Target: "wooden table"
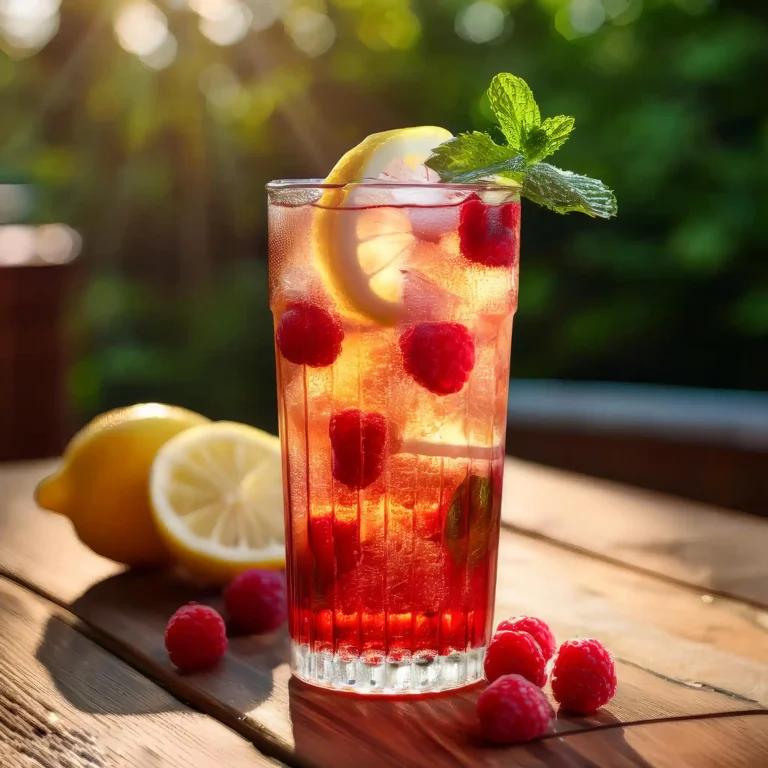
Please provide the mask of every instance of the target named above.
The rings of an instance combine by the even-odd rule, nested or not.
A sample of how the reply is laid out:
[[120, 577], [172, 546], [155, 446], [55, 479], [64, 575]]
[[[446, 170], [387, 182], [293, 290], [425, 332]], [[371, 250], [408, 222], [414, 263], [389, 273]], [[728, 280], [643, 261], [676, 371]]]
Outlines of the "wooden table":
[[618, 660], [619, 689], [616, 698], [594, 717], [558, 716], [552, 734], [532, 744], [493, 748], [479, 739], [473, 713], [478, 689], [430, 699], [388, 701], [327, 693], [292, 681], [286, 661], [286, 637], [234, 638], [224, 664], [206, 674], [182, 675], [173, 670], [162, 645], [166, 618], [184, 601], [198, 599], [219, 606], [219, 596], [199, 593], [156, 574], [131, 573], [89, 552], [75, 537], [67, 519], [37, 509], [31, 498], [34, 484], [52, 468], [50, 461], [0, 467], [0, 764], [1, 768], [205, 767], [278, 765], [339, 768], [489, 766], [640, 766], [762, 768], [768, 759], [768, 521], [672, 499], [529, 464], [508, 461], [496, 618], [529, 612], [548, 620], [558, 637], [597, 636], [613, 650]]

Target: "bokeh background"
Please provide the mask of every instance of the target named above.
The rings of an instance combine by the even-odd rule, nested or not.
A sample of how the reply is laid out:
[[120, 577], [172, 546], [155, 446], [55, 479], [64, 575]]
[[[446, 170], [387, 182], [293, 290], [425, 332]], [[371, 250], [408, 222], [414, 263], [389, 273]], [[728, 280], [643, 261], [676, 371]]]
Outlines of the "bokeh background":
[[[512, 365], [515, 381], [561, 380], [623, 382], [716, 390], [720, 397], [703, 401], [694, 422], [733, 405], [737, 423], [752, 421], [766, 401], [727, 398], [735, 390], [763, 391], [768, 385], [768, 64], [768, 12], [762, 0], [55, 0], [0, 0], [0, 317], [5, 306], [3, 348], [18, 372], [5, 380], [6, 457], [56, 450], [72, 430], [99, 411], [149, 399], [179, 403], [218, 419], [234, 419], [276, 430], [272, 329], [266, 294], [266, 182], [274, 178], [324, 176], [343, 152], [370, 132], [412, 124], [440, 124], [452, 130], [493, 130], [484, 91], [494, 73], [511, 70], [530, 82], [545, 114], [575, 114], [577, 129], [555, 163], [604, 180], [618, 193], [620, 216], [609, 223], [524, 207], [520, 302]], [[46, 444], [52, 419], [61, 427]]]

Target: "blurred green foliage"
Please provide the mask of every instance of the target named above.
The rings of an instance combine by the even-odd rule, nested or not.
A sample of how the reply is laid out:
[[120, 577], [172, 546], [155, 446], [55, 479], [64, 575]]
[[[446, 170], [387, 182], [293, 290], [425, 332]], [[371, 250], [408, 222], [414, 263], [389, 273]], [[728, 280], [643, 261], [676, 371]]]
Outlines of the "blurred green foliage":
[[764, 94], [768, 59], [768, 24], [764, 0], [252, 0], [63, 0], [34, 0], [25, 12], [55, 14], [59, 25], [35, 40], [8, 25], [16, 2], [0, 13], [0, 89], [0, 176], [22, 176], [38, 185], [37, 219], [67, 221], [84, 234], [86, 281], [72, 312], [79, 357], [72, 376], [72, 394], [83, 416], [126, 402], [155, 399], [177, 402], [218, 418], [232, 418], [274, 428], [275, 413], [271, 326], [266, 293], [265, 182], [274, 177], [323, 177], [343, 151], [370, 132], [410, 124], [441, 124], [452, 130], [494, 130], [483, 91], [497, 71], [512, 71], [530, 82], [545, 115], [574, 114], [578, 130], [557, 158], [558, 165], [603, 179], [617, 191], [621, 214], [609, 223], [525, 207], [520, 304], [513, 362], [515, 376], [586, 378], [761, 389], [768, 385], [768, 104]]

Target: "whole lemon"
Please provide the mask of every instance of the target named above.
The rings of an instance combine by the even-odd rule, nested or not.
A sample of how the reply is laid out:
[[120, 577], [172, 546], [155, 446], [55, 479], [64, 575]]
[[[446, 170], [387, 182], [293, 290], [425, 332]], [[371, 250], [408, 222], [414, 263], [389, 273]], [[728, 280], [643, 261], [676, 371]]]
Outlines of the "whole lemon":
[[35, 496], [39, 505], [70, 518], [80, 539], [96, 553], [118, 562], [133, 566], [149, 566], [165, 564], [170, 560], [168, 551], [156, 529], [150, 508], [148, 480], [154, 457], [161, 446], [181, 431], [210, 421], [203, 416], [179, 407], [151, 403], [136, 405], [111, 411], [95, 418], [72, 439], [65, 452], [61, 467], [38, 485]]

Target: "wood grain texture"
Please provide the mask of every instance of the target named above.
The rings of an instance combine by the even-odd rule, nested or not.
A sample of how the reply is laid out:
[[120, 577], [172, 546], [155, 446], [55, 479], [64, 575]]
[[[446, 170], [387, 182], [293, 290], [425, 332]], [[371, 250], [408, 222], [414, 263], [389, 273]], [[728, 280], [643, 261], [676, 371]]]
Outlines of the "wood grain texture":
[[251, 767], [277, 765], [257, 752], [253, 746], [215, 720], [190, 709], [77, 631], [75, 617], [16, 584], [0, 578], [0, 765], [43, 768], [104, 768], [118, 766], [129, 768], [206, 768], [211, 765]]
[[510, 534], [503, 535], [499, 555], [496, 618], [524, 614], [540, 616], [548, 622], [558, 638], [593, 636], [598, 638], [621, 659], [692, 687], [707, 686], [727, 691], [768, 707], [768, 612], [729, 598], [719, 598], [576, 553], [545, 542]]
[[[411, 765], [509, 765], [504, 750], [485, 748], [476, 737], [474, 718], [477, 689], [442, 698], [394, 702], [335, 695], [290, 681], [284, 633], [260, 638], [234, 638], [225, 662], [213, 672], [185, 677], [172, 670], [163, 647], [163, 629], [168, 616], [183, 602], [194, 599], [220, 607], [220, 597], [179, 585], [165, 575], [122, 572], [120, 568], [90, 553], [76, 540], [66, 520], [36, 508], [31, 500], [31, 488], [47, 466], [38, 465], [0, 476], [0, 540], [0, 569], [44, 592], [82, 619], [94, 639], [174, 692], [180, 698], [213, 715], [253, 740], [262, 751], [304, 766], [326, 765], [325, 750], [333, 745], [334, 765], [356, 767], [379, 754], [397, 762], [410, 754]], [[619, 657], [619, 691], [614, 701], [594, 718], [561, 717], [556, 731], [569, 736], [585, 729], [614, 729], [617, 724], [755, 711], [768, 702], [768, 613], [736, 601], [718, 598], [705, 603], [700, 592], [504, 530], [501, 538], [497, 618], [520, 613], [536, 613], [549, 621], [559, 637], [594, 635], [604, 640]], [[46, 630], [39, 653], [51, 670], [58, 667], [56, 639]]]
[[701, 504], [507, 458], [502, 516], [504, 522], [518, 529], [554, 540], [706, 590], [747, 600], [768, 608], [768, 570], [765, 566], [765, 553], [768, 549], [768, 524], [766, 519]]
[[[373, 768], [387, 768], [393, 765], [420, 768], [478, 766], [484, 767], [530, 765], [567, 765], [616, 767], [616, 732], [630, 733], [645, 725], [633, 724], [619, 728], [620, 719], [613, 714], [621, 709], [609, 708], [592, 719], [583, 718], [580, 723], [559, 714], [551, 732], [543, 740], [518, 747], [491, 746], [481, 738], [474, 714], [474, 697], [464, 695], [424, 702], [382, 702], [350, 697], [339, 697], [330, 708], [325, 693], [291, 680], [291, 709], [297, 756], [317, 754], [333, 743], [333, 765], [348, 768], [364, 765]], [[683, 760], [684, 749], [679, 749], [673, 740], [664, 745], [658, 744], [653, 754], [670, 758], [664, 765], [700, 768], [700, 763]], [[624, 668], [618, 671], [624, 690], [621, 695], [631, 702], [634, 697], [652, 699], [654, 692], [646, 688], [628, 690], [632, 685]], [[583, 760], [568, 762], [580, 749], [571, 747], [585, 733], [595, 737], [582, 748]], [[710, 746], [713, 755], [728, 755], [728, 740]], [[680, 724], [721, 722], [722, 718], [705, 716], [700, 719], [678, 720]], [[599, 747], [604, 737], [607, 747], [602, 753]], [[768, 717], [761, 716], [763, 724], [768, 724]], [[722, 765], [731, 766], [724, 757]], [[754, 763], [754, 768], [764, 763]]]
[[[340, 765], [355, 767], [361, 740], [385, 754], [390, 747], [393, 729], [399, 733], [400, 742], [415, 750], [424, 741], [423, 727], [430, 727], [433, 733], [458, 733], [462, 738], [455, 748], [468, 760], [475, 752], [475, 743], [464, 738], [474, 728], [474, 708], [479, 688], [441, 699], [402, 702], [393, 707], [391, 702], [336, 695], [305, 686], [290, 685], [284, 633], [260, 638], [233, 638], [227, 660], [213, 672], [185, 677], [172, 671], [161, 638], [167, 616], [180, 604], [193, 597], [222, 609], [218, 595], [193, 592], [157, 575], [129, 573], [99, 583], [69, 607], [95, 630], [101, 643], [139, 669], [159, 679], [183, 700], [188, 700], [256, 740], [260, 747], [286, 760], [293, 754], [312, 765], [316, 754], [312, 734], [327, 745], [331, 736], [342, 754], [337, 759]], [[663, 718], [760, 709], [755, 702], [701, 687], [686, 686], [620, 660], [618, 694], [608, 707], [592, 718], [564, 717], [556, 723], [560, 732]], [[748, 676], [753, 678], [760, 666], [746, 667]]]
[[574, 735], [566, 739], [553, 738], [507, 750], [506, 761], [498, 764], [523, 768], [593, 768], [598, 765], [613, 768], [762, 768], [768, 764], [768, 715], [753, 715], [733, 717], [714, 718], [645, 724]]

